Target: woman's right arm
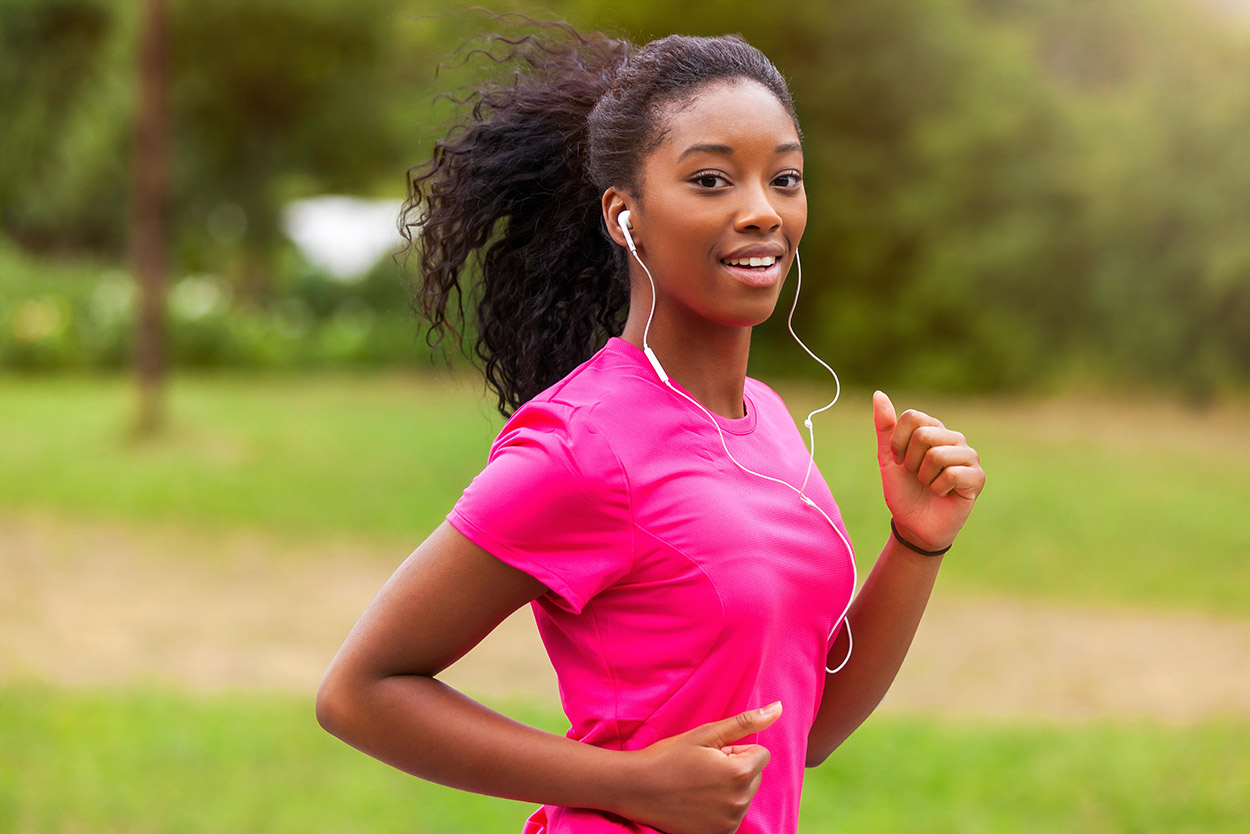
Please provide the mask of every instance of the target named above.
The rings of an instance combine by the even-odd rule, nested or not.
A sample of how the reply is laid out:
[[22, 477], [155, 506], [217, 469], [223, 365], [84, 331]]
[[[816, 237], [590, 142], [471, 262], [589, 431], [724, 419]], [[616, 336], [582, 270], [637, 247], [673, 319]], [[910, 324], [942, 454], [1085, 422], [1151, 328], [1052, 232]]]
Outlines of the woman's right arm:
[[490, 555], [444, 522], [400, 567], [363, 614], [328, 669], [317, 695], [317, 719], [327, 731], [366, 753], [397, 768], [430, 781], [473, 792], [552, 805], [601, 809], [672, 832], [735, 831], [757, 787], [769, 752], [758, 745], [733, 745], [739, 738], [766, 728], [781, 713], [755, 710], [700, 727], [637, 752], [606, 750], [523, 725], [487, 708], [438, 681], [435, 676], [474, 647], [509, 614], [547, 590], [538, 580]]

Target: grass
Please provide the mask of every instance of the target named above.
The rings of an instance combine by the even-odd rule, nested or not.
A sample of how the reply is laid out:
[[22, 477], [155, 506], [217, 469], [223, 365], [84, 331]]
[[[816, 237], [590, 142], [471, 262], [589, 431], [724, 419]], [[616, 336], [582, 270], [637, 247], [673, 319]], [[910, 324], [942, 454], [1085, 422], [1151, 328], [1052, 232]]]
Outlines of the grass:
[[[126, 435], [133, 405], [129, 381], [118, 379], [0, 377], [0, 506], [104, 517], [222, 527], [249, 526], [302, 534], [330, 531], [417, 541], [438, 523], [485, 460], [488, 446], [500, 424], [478, 387], [416, 375], [384, 374], [371, 376], [241, 376], [180, 378], [171, 390], [172, 430], [159, 440], [137, 444]], [[1234, 410], [1194, 413], [1161, 403], [1116, 403], [1092, 400], [1045, 402], [914, 399], [971, 437], [989, 474], [988, 487], [944, 572], [943, 585], [981, 592], [1058, 601], [1069, 604], [1149, 607], [1246, 619], [1250, 608], [1250, 416]], [[868, 396], [853, 391], [819, 424], [818, 461], [841, 504], [863, 567], [867, 569], [888, 527], [876, 474]], [[786, 391], [797, 411], [812, 395], [805, 388]], [[914, 398], [897, 397], [900, 409]]]
[[[66, 691], [35, 685], [0, 687], [0, 830], [14, 834], [90, 831], [96, 834], [206, 834], [227, 831], [305, 834], [517, 831], [532, 805], [467, 795], [407, 777], [352, 751], [316, 728], [308, 699], [261, 693], [195, 696], [168, 690]], [[1013, 832], [1240, 832], [1250, 808], [1249, 725], [1221, 721], [1182, 729], [1151, 726], [1088, 725], [1072, 726], [967, 725], [896, 720], [873, 720], [821, 767], [808, 773], [800, 830], [808, 832]], [[557, 732], [565, 727], [559, 714], [510, 705], [509, 713]]]
[[491, 419], [480, 397], [460, 387], [430, 383], [397, 374], [377, 377], [205, 377], [180, 379], [172, 388], [172, 429], [164, 438], [139, 443], [128, 435], [132, 394], [126, 381], [85, 379], [13, 379], [0, 383], [0, 462], [11, 475], [0, 482], [0, 506], [42, 508], [115, 518], [171, 521], [218, 526], [257, 526], [293, 532], [407, 533], [416, 538], [432, 530], [483, 463], [499, 421]]
[[14, 834], [65, 832], [195, 834], [199, 832], [437, 832], [518, 830], [528, 805], [462, 794], [405, 776], [359, 754], [319, 730], [313, 719], [311, 699], [240, 692], [208, 699], [157, 690], [114, 692], [68, 692], [42, 687], [0, 688], [0, 735], [5, 753], [0, 759], [0, 830]]
[[1186, 728], [1108, 723], [1077, 725], [969, 724], [874, 718], [807, 780], [800, 829], [812, 832], [949, 832], [953, 834], [1051, 832], [1239, 832], [1250, 812], [1250, 759], [1245, 754], [1250, 724], [1220, 721]]
[[[255, 528], [296, 541], [327, 532], [383, 542], [417, 540], [438, 522], [482, 464], [499, 423], [477, 388], [413, 375], [181, 377], [171, 390], [172, 431], [157, 440], [138, 443], [126, 433], [133, 404], [129, 382], [118, 379], [0, 377], [0, 507], [144, 524], [157, 520], [196, 530]], [[899, 407], [920, 403], [972, 437], [989, 473], [989, 486], [943, 573], [944, 587], [1094, 606], [1123, 605], [1250, 618], [1250, 416], [1233, 410], [1194, 413], [1162, 403], [976, 401], [896, 397]], [[73, 832], [437, 832], [518, 830], [530, 806], [450, 791], [397, 773], [336, 742], [316, 727], [309, 698], [258, 692], [200, 695], [163, 688], [86, 690], [0, 683], [0, 832]], [[1228, 719], [1181, 727], [1142, 723], [986, 724], [881, 717], [868, 722], [828, 763], [808, 775], [800, 830], [811, 832], [1240, 832], [1250, 814], [1250, 722]], [[820, 427], [818, 460], [842, 507], [866, 568], [885, 529], [866, 394], [852, 391]], [[523, 704], [497, 705], [522, 720], [560, 732], [564, 719], [549, 708]], [[797, 411], [815, 394], [798, 387], [784, 390]]]

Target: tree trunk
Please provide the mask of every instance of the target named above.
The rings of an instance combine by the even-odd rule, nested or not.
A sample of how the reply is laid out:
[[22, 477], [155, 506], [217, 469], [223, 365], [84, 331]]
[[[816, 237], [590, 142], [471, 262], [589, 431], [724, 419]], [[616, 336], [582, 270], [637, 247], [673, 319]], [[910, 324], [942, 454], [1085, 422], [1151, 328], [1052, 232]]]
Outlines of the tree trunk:
[[139, 390], [139, 408], [136, 429], [141, 436], [158, 432], [164, 421], [163, 394], [166, 372], [165, 316], [166, 269], [166, 230], [168, 209], [169, 127], [168, 97], [169, 43], [165, 0], [144, 0], [139, 47], [139, 100], [136, 114], [131, 226], [131, 257], [138, 285], [139, 304], [136, 336], [135, 361]]

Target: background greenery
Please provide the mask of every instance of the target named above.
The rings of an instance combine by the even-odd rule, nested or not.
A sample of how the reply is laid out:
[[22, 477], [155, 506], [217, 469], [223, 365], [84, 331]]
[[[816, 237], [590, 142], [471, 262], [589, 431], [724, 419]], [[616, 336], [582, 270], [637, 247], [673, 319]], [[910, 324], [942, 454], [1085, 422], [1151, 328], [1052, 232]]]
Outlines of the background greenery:
[[[1204, 401], [1250, 381], [1250, 175], [1241, 150], [1250, 122], [1250, 18], [1205, 0], [1037, 0], [880, 0], [875, 3], [701, 0], [682, 3], [552, 0], [543, 11], [516, 1], [496, 5], [645, 39], [670, 32], [743, 32], [790, 76], [804, 125], [811, 213], [805, 259], [813, 276], [800, 323], [817, 348], [855, 378], [884, 378], [950, 390], [1052, 389], [1077, 384], [1156, 387]], [[421, 162], [455, 110], [435, 93], [463, 91], [490, 73], [480, 60], [434, 73], [468, 35], [509, 25], [432, 0], [172, 0], [175, 274], [211, 278], [183, 294], [201, 300], [223, 286], [221, 306], [188, 327], [177, 352], [180, 364], [253, 365], [412, 361], [411, 341], [401, 340], [404, 290], [394, 265], [382, 267], [366, 300], [340, 308], [340, 328], [372, 344], [353, 350], [351, 335], [296, 337], [333, 315], [316, 301], [322, 283], [292, 257], [278, 230], [281, 207], [294, 198], [330, 191], [402, 197], [405, 168]], [[135, 11], [107, 0], [7, 0], [0, 8], [0, 234], [25, 251], [120, 264], [125, 235]], [[66, 306], [74, 288], [43, 280], [0, 286], [0, 368], [115, 364], [126, 349], [111, 340], [63, 345], [38, 305]], [[790, 370], [779, 335], [763, 335], [758, 359], [776, 370]], [[116, 293], [113, 314], [126, 322], [131, 307]]]
[[[1250, 22], [1234, 0], [875, 0], [871, 3], [608, 0], [506, 1], [491, 6], [632, 36], [737, 31], [765, 50], [791, 79], [803, 123], [811, 217], [803, 253], [809, 270], [799, 331], [838, 367], [851, 389], [825, 425], [819, 460], [865, 557], [885, 520], [874, 483], [866, 385], [932, 409], [975, 439], [992, 479], [943, 588], [1065, 605], [1146, 608], [1245, 622], [1250, 615], [1247, 387], [1250, 380], [1250, 178], [1242, 149], [1250, 127]], [[174, 172], [170, 350], [176, 367], [168, 432], [141, 444], [126, 435], [136, 290], [126, 260], [137, 4], [98, 0], [0, 0], [0, 517], [28, 512], [195, 530], [259, 528], [296, 541], [329, 532], [413, 542], [431, 528], [480, 466], [499, 421], [474, 383], [430, 364], [407, 311], [405, 277], [388, 259], [357, 280], [337, 280], [304, 261], [280, 231], [281, 210], [293, 199], [332, 192], [393, 199], [457, 110], [436, 94], [466, 90], [493, 70], [450, 54], [468, 36], [510, 25], [433, 0], [172, 0]], [[524, 807], [443, 790], [389, 771], [320, 733], [307, 698], [264, 692], [196, 693], [158, 684], [96, 690], [6, 679], [0, 686], [0, 832], [399, 831], [516, 831]], [[1250, 813], [1250, 724], [1233, 716], [1185, 726], [1109, 721], [1078, 725], [876, 718], [808, 779], [802, 823], [805, 832], [1241, 831]], [[782, 327], [761, 328], [753, 370], [779, 383], [795, 410], [816, 397]], [[564, 725], [548, 705], [497, 705], [551, 730]]]
[[[379, 542], [396, 559], [437, 522], [480, 465], [499, 421], [476, 383], [389, 372], [380, 374], [183, 376], [172, 389], [172, 428], [158, 440], [137, 444], [125, 431], [130, 392], [126, 379], [74, 377], [0, 379], [0, 515], [28, 513], [203, 531], [257, 529], [299, 543], [334, 534]], [[1250, 535], [1243, 510], [1250, 505], [1250, 434], [1243, 411], [1193, 414], [1172, 405], [1087, 398], [1040, 401], [927, 397], [923, 402], [974, 437], [992, 475], [955, 559], [944, 568], [940, 591], [1089, 608], [1144, 608], [1244, 622], [1250, 617]], [[12, 681], [0, 685], [0, 830], [8, 832], [411, 831], [516, 831], [529, 806], [461, 794], [403, 776], [342, 745], [315, 726], [311, 691], [302, 696], [256, 691], [199, 693], [164, 684], [101, 689]], [[1181, 725], [1105, 719], [1075, 723], [895, 717], [877, 715], [823, 766], [808, 773], [801, 824], [807, 832], [1239, 832], [1250, 810], [1250, 722], [1233, 714]], [[876, 490], [869, 397], [853, 389], [821, 423], [819, 463], [839, 499], [865, 569], [886, 522]], [[556, 732], [567, 726], [552, 704], [501, 702], [491, 706]], [[802, 383], [783, 391], [796, 409], [819, 394]], [[207, 548], [190, 559], [234, 558]], [[894, 391], [901, 404], [918, 398]]]
[[[272, 695], [191, 696], [164, 691], [118, 693], [64, 692], [40, 687], [0, 688], [0, 736], [6, 740], [6, 755], [0, 759], [0, 828], [9, 832], [90, 831], [101, 834], [246, 832], [359, 832], [425, 834], [516, 831], [533, 806], [463, 794], [416, 780], [359, 755], [310, 725], [311, 705], [304, 699]], [[1218, 722], [1181, 729], [1147, 725], [997, 726], [892, 719], [871, 721], [825, 766], [808, 772], [800, 825], [801, 832], [931, 832], [935, 834], [984, 834], [988, 832], [1195, 832], [1232, 834], [1243, 829], [1250, 776], [1243, 751], [1250, 734], [1244, 724]], [[511, 715], [553, 731], [564, 731], [562, 715], [513, 703], [503, 706]]]
[[[0, 478], [0, 507], [19, 509], [55, 508], [75, 515], [221, 527], [261, 528], [291, 535], [331, 533], [417, 538], [435, 527], [482, 465], [501, 422], [468, 374], [440, 381], [421, 374], [270, 375], [252, 376], [186, 376], [176, 381], [172, 393], [173, 423], [166, 437], [140, 444], [128, 439], [124, 429], [131, 393], [125, 380], [66, 377], [0, 381], [0, 456], [7, 476]], [[942, 579], [956, 587], [1071, 604], [1111, 604], [1250, 618], [1250, 528], [1245, 511], [1250, 505], [1250, 423], [1239, 409], [1197, 417], [1167, 404], [1089, 399], [1034, 402], [940, 397], [891, 390], [899, 407], [923, 406], [972, 438], [993, 480], [964, 536], [972, 560]], [[817, 461], [859, 546], [860, 569], [866, 576], [889, 521], [878, 488], [870, 399], [866, 391], [848, 390], [834, 410], [819, 419]], [[796, 414], [828, 397], [825, 389], [793, 384], [780, 388]]]

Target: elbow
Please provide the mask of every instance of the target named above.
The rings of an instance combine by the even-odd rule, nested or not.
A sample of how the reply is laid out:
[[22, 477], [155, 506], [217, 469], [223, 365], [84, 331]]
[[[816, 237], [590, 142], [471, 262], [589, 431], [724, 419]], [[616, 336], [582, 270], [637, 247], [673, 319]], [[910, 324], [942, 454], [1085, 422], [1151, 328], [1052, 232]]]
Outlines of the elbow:
[[318, 689], [315, 704], [316, 719], [321, 727], [332, 735], [342, 738], [350, 723], [351, 705], [353, 700], [342, 681], [332, 667], [324, 677]]
[[873, 710], [870, 706], [857, 715], [849, 716], [844, 715], [836, 725], [824, 727], [821, 732], [809, 734], [805, 763], [805, 767], [815, 767], [823, 763], [866, 720]]
[[805, 759], [805, 767], [810, 768], [818, 766], [826, 761], [854, 731], [862, 723], [861, 719], [851, 722], [845, 722], [833, 727], [826, 727], [822, 733], [809, 735]]
[[814, 768], [825, 762], [832, 753], [832, 748], [826, 749], [822, 747], [814, 747], [809, 744], [806, 754], [805, 763], [805, 768]]

